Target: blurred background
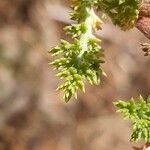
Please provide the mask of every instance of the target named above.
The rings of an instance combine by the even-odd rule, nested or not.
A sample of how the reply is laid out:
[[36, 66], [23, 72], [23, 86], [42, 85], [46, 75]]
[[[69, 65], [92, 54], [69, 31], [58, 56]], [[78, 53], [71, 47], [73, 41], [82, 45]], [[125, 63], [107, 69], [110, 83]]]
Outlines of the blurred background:
[[96, 33], [98, 37], [102, 39], [102, 44], [105, 51], [105, 57], [106, 63], [102, 66], [107, 75], [99, 86], [91, 86], [87, 84], [85, 94], [79, 93], [79, 100], [72, 100], [66, 105], [62, 98], [62, 93], [55, 90], [60, 81], [55, 75], [56, 73], [48, 63], [54, 59], [47, 52], [52, 47], [59, 43], [60, 38], [69, 38], [64, 34], [63, 27], [70, 23], [68, 12], [70, 12], [68, 5], [68, 0], [0, 0], [0, 150], [108, 150], [112, 149], [117, 150], [131, 150], [131, 144], [129, 143], [130, 133], [130, 123], [122, 120], [121, 116], [115, 113], [115, 109], [112, 102], [121, 99], [126, 100], [132, 97], [136, 97], [140, 94], [146, 98], [150, 91], [150, 58], [142, 56], [144, 55], [140, 48], [140, 42], [145, 42], [148, 40], [136, 29], [126, 32], [120, 31], [120, 29], [112, 25], [109, 19], [103, 26], [103, 30]]

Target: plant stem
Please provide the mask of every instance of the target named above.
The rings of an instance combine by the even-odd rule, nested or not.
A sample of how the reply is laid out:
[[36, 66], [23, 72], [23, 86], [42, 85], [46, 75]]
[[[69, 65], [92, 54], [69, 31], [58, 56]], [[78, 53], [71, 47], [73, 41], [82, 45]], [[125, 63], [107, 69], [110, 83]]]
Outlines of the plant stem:
[[85, 33], [81, 35], [80, 39], [80, 43], [81, 51], [78, 57], [81, 58], [82, 58], [82, 56], [87, 50], [88, 52], [88, 45], [89, 39], [93, 37], [93, 33], [92, 35], [93, 29], [93, 20], [94, 22], [93, 17], [94, 10], [91, 8], [87, 8], [89, 7], [85, 8], [85, 10], [86, 18], [83, 20], [81, 21], [85, 23], [86, 29]]
[[140, 10], [139, 17], [138, 21], [137, 19], [136, 27], [149, 39], [150, 39], [150, 0], [143, 0], [142, 3]]
[[144, 144], [146, 145], [144, 146], [145, 148], [146, 149], [150, 147], [150, 143], [148, 142]]

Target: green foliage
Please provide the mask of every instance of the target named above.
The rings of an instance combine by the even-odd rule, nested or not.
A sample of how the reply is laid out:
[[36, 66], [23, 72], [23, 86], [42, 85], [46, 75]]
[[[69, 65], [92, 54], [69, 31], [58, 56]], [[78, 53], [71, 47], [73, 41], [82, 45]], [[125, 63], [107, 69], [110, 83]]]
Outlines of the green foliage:
[[123, 30], [128, 30], [134, 27], [137, 19], [138, 17], [139, 10], [140, 0], [100, 0], [99, 5], [99, 9], [103, 12], [107, 14], [112, 20], [112, 21], [114, 24], [119, 26]]
[[128, 102], [120, 101], [115, 103], [118, 109], [118, 112], [121, 112], [123, 115], [125, 119], [130, 119], [132, 123], [132, 127], [133, 131], [131, 138], [131, 141], [135, 141], [144, 140], [146, 142], [150, 142], [150, 95], [148, 98], [146, 102], [140, 95], [136, 102], [133, 98]]
[[101, 47], [99, 45], [100, 40], [96, 38], [93, 34], [93, 32], [94, 24], [99, 22], [100, 25], [101, 21], [95, 14], [91, 6], [93, 6], [96, 1], [86, 1], [82, 0], [80, 1], [73, 1], [74, 10], [71, 14], [71, 18], [78, 21], [78, 24], [74, 24], [65, 28], [66, 32], [71, 35], [73, 39], [73, 43], [70, 43], [66, 41], [62, 40], [61, 41], [60, 45], [54, 48], [50, 51], [54, 56], [58, 56], [59, 54], [59, 58], [53, 61], [51, 64], [55, 66], [55, 68], [59, 70], [59, 73], [56, 75], [60, 77], [60, 78], [64, 80], [64, 83], [58, 87], [58, 90], [63, 90], [64, 94], [64, 98], [67, 103], [71, 97], [74, 96], [77, 98], [77, 90], [79, 89], [84, 92], [85, 91], [84, 82], [85, 80], [89, 81], [90, 84], [99, 84], [100, 82], [100, 78], [103, 72], [102, 73], [101, 65], [104, 61], [103, 60], [103, 51]]
[[135, 21], [137, 17], [138, 1], [136, 0], [72, 0], [72, 7], [73, 11], [70, 15], [71, 19], [76, 21], [78, 24], [73, 24], [64, 28], [67, 34], [71, 35], [72, 39], [72, 43], [62, 40], [59, 45], [49, 51], [54, 55], [52, 56], [57, 56], [57, 59], [50, 63], [60, 72], [56, 75], [64, 81], [58, 88], [58, 90], [62, 90], [64, 94], [64, 98], [67, 103], [72, 96], [77, 97], [77, 93], [78, 89], [84, 92], [85, 90], [84, 84], [86, 80], [91, 84], [99, 84], [102, 76], [104, 73], [102, 70], [101, 66], [104, 61], [103, 56], [104, 58], [103, 50], [100, 45], [100, 40], [96, 38], [93, 32], [97, 30], [101, 29], [102, 20], [96, 15], [95, 10], [101, 11], [112, 18], [114, 24], [119, 25], [123, 30], [133, 27]]

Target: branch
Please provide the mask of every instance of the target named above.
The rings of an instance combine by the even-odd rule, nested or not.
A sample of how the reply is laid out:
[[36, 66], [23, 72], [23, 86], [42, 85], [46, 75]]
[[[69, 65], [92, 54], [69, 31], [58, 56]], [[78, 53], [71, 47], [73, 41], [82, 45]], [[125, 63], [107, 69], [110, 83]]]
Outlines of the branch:
[[146, 143], [144, 146], [140, 147], [133, 147], [134, 150], [148, 150], [150, 147], [150, 143]]
[[143, 0], [142, 3], [140, 10], [139, 17], [138, 22], [137, 20], [136, 26], [149, 40], [150, 38], [150, 0]]

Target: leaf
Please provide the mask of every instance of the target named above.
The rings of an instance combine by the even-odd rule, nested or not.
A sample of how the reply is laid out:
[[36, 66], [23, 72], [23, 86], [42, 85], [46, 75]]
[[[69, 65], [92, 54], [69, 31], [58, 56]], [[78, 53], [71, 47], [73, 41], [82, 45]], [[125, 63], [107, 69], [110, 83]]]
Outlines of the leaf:
[[134, 141], [145, 140], [145, 142], [150, 142], [150, 104], [149, 97], [148, 97], [146, 102], [141, 95], [136, 101], [133, 98], [128, 101], [129, 102], [121, 101], [115, 102], [114, 105], [118, 108], [118, 112], [121, 112], [123, 114], [124, 118], [129, 119], [132, 123], [132, 130], [131, 141]]
[[[59, 57], [52, 62], [50, 64], [54, 66], [58, 71], [57, 76], [64, 82], [56, 89], [63, 91], [65, 101], [67, 102], [73, 97], [77, 98], [77, 94], [78, 90], [85, 92], [85, 87], [84, 82], [88, 81], [91, 84], [98, 84], [100, 83], [100, 79], [103, 74], [103, 72], [101, 68], [101, 64], [104, 63], [103, 59], [104, 55], [101, 46], [99, 46], [100, 40], [96, 38], [94, 34], [93, 33], [93, 28], [95, 28], [95, 23], [98, 22], [100, 23], [100, 19], [95, 13], [93, 7], [97, 5], [99, 1], [97, 0], [73, 0], [72, 2], [73, 12], [71, 13], [71, 17], [72, 19], [77, 21], [77, 24], [73, 24], [66, 27], [65, 28], [66, 34], [68, 34], [72, 36], [72, 43], [65, 40], [61, 40], [59, 45], [49, 51], [54, 56], [55, 56]], [[101, 24], [97, 24], [98, 26]]]

